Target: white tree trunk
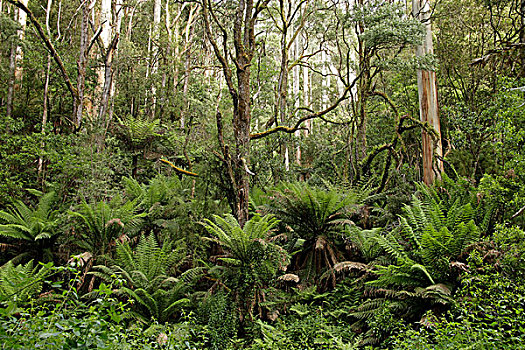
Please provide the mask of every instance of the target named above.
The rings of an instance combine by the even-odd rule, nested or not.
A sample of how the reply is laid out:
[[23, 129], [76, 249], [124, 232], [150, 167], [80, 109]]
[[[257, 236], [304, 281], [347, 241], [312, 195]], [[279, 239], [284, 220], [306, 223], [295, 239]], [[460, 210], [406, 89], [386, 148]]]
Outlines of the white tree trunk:
[[328, 103], [328, 96], [329, 80], [327, 67], [328, 61], [327, 56], [328, 56], [325, 49], [323, 49], [321, 54], [322, 74], [322, 110], [326, 110]]
[[[297, 64], [293, 69], [293, 97], [295, 102], [294, 106], [296, 110], [300, 105], [300, 101], [299, 97], [300, 93], [300, 79], [301, 67]], [[301, 55], [301, 36], [298, 35], [296, 40], [294, 44], [294, 61], [298, 60]], [[296, 148], [296, 163], [301, 166], [301, 149], [299, 143]], [[296, 139], [299, 141], [300, 137], [300, 129], [295, 132]]]
[[[153, 25], [152, 30], [152, 34], [151, 38], [153, 42], [151, 44], [151, 74], [154, 78], [158, 70], [158, 55], [160, 32], [161, 13], [162, 5], [162, 0], [155, 0], [154, 2]], [[157, 82], [153, 81], [151, 90], [152, 96], [151, 117], [154, 118], [155, 116], [156, 102], [156, 83]]]
[[[307, 66], [306, 65], [302, 67], [303, 71], [303, 103], [305, 107], [309, 107], [310, 103], [309, 94], [310, 94], [309, 75], [309, 70]], [[307, 136], [311, 131], [311, 120], [308, 120], [305, 122], [306, 130], [304, 130], [304, 135]]]
[[[7, 98], [6, 115], [10, 118], [13, 108], [15, 91], [19, 89], [19, 82], [21, 81], [23, 73], [23, 69], [21, 65], [23, 58], [23, 53], [21, 45], [19, 44], [24, 38], [27, 19], [27, 13], [20, 9], [15, 9], [15, 19], [21, 27], [17, 30], [18, 42], [17, 44], [12, 46], [11, 49], [9, 65], [9, 70], [8, 89]], [[20, 0], [27, 8], [28, 0]]]
[[[42, 135], [45, 135], [48, 116], [48, 103], [47, 105], [48, 97], [49, 87], [51, 64], [51, 56], [48, 52], [47, 61], [47, 65], [45, 75], [44, 93], [43, 100], [43, 107], [42, 122], [41, 131]], [[48, 0], [46, 10], [46, 27], [48, 36], [51, 38], [50, 27], [50, 22], [49, 24], [52, 0]], [[43, 158], [40, 154], [38, 161], [37, 169], [39, 178], [41, 176], [43, 168]], [[45, 145], [44, 141], [42, 139], [41, 146], [41, 152], [43, 153]]]
[[[424, 182], [428, 185], [432, 184], [436, 177], [440, 178], [440, 174], [443, 170], [443, 162], [439, 159], [437, 161], [437, 168], [434, 172], [434, 149], [438, 158], [443, 156], [442, 150], [440, 124], [438, 109], [436, 74], [434, 71], [422, 70], [417, 71], [418, 88], [420, 111], [420, 117], [422, 122], [428, 122], [434, 129], [438, 136], [435, 142], [427, 132], [423, 131], [422, 136], [423, 177]], [[419, 19], [425, 26], [425, 38], [422, 44], [417, 47], [416, 56], [422, 56], [428, 54], [433, 54], [433, 49], [432, 34], [430, 18], [431, 13], [429, 0], [413, 0], [412, 4], [414, 17]]]
[[[108, 49], [110, 45], [112, 34], [111, 26], [112, 24], [111, 0], [101, 0], [100, 15], [99, 20], [101, 28], [100, 37], [104, 50], [100, 55], [105, 56]], [[103, 91], [103, 89], [105, 82], [105, 71], [104, 67], [100, 66], [97, 70], [98, 81], [98, 85], [97, 90], [99, 93]]]
[[[23, 51], [21, 46], [17, 44], [16, 56], [16, 60], [15, 77], [16, 81], [21, 81], [23, 73], [23, 69], [21, 65], [23, 58]], [[19, 29], [17, 33], [20, 41], [24, 40], [27, 20], [27, 15], [25, 11], [18, 9], [18, 22], [21, 28]], [[29, 0], [20, 0], [21, 3], [27, 7]]]

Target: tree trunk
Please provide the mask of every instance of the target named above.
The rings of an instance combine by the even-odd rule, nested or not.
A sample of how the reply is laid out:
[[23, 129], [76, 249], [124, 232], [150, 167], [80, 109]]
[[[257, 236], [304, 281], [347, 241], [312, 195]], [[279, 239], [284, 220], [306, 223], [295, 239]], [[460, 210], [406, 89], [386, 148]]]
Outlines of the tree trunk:
[[[23, 68], [21, 65], [23, 58], [23, 53], [21, 45], [20, 45], [25, 36], [25, 31], [27, 20], [27, 16], [26, 12], [19, 8], [14, 10], [15, 18], [21, 28], [17, 30], [17, 42], [12, 44], [9, 63], [9, 73], [6, 113], [7, 117], [11, 117], [13, 109], [15, 91], [19, 90], [19, 82], [21, 81], [23, 73]], [[22, 0], [20, 1], [26, 8], [28, 4], [28, 0]]]
[[[21, 64], [24, 54], [20, 45], [17, 45], [16, 54], [15, 77], [15, 81], [17, 82], [21, 81], [23, 73], [23, 68]], [[18, 31], [18, 38], [20, 42], [24, 40], [27, 20], [27, 13], [19, 8], [18, 13], [18, 24], [20, 25], [20, 29]], [[27, 7], [29, 0], [19, 0], [23, 5]]]
[[82, 6], [81, 32], [80, 35], [80, 45], [79, 54], [77, 62], [77, 67], [78, 73], [77, 84], [78, 100], [75, 107], [75, 124], [77, 128], [81, 125], [83, 117], [84, 98], [85, 88], [85, 83], [87, 63], [87, 59], [89, 40], [89, 13], [90, 9], [87, 2], [84, 2]]
[[16, 45], [12, 44], [10, 55], [9, 66], [9, 73], [8, 86], [6, 106], [6, 115], [9, 119], [12, 115], [14, 96], [15, 79], [16, 59]]
[[252, 54], [247, 54], [238, 56], [239, 67], [245, 67], [237, 70], [238, 87], [239, 94], [237, 106], [234, 106], [233, 127], [236, 146], [234, 161], [234, 170], [235, 181], [237, 185], [235, 189], [236, 195], [236, 204], [237, 218], [242, 228], [248, 220], [249, 212], [249, 179], [247, 170], [250, 152], [250, 132], [251, 110], [250, 70], [250, 66]]
[[110, 82], [111, 74], [108, 74], [108, 65], [111, 66], [111, 61], [108, 61], [108, 57], [112, 56], [112, 54], [108, 52], [109, 50], [112, 39], [112, 31], [111, 27], [112, 23], [112, 15], [111, 0], [101, 0], [99, 22], [101, 27], [100, 36], [100, 41], [102, 45], [101, 59], [105, 65], [97, 67], [97, 84], [96, 95], [101, 96], [99, 108], [98, 122], [102, 125], [104, 116], [101, 112], [107, 110], [107, 100], [109, 93], [107, 86], [110, 86]]
[[[439, 158], [443, 155], [442, 150], [437, 94], [436, 75], [434, 71], [422, 70], [418, 70], [417, 72], [419, 102], [420, 110], [420, 118], [422, 122], [427, 123], [434, 129], [438, 137], [434, 139], [430, 134], [423, 130], [422, 135], [423, 180], [427, 185], [431, 185], [435, 179], [440, 177], [440, 174], [443, 170], [443, 162], [438, 158], [436, 173], [434, 170], [434, 151]], [[424, 23], [426, 31], [425, 39], [421, 45], [417, 47], [416, 56], [423, 56], [427, 54], [433, 54], [433, 49], [432, 34], [430, 18], [431, 14], [429, 0], [413, 0], [413, 15]]]
[[[255, 25], [258, 15], [267, 5], [270, 0], [262, 0], [255, 9], [253, 0], [239, 0], [235, 10], [233, 22], [233, 43], [235, 54], [228, 49], [226, 41], [222, 46], [216, 42], [211, 29], [210, 20], [213, 19], [217, 24], [218, 20], [212, 12], [212, 1], [203, 1], [203, 15], [207, 37], [213, 47], [215, 55], [220, 62], [233, 104], [233, 132], [235, 148], [231, 158], [224, 142], [220, 142], [223, 154], [223, 160], [230, 176], [231, 186], [234, 196], [233, 210], [241, 227], [247, 222], [249, 214], [249, 167], [250, 145], [251, 100], [250, 79], [251, 63], [256, 45], [255, 40]], [[237, 80], [233, 80], [233, 73], [229, 63], [230, 57], [234, 57], [235, 69]], [[227, 31], [222, 31], [223, 38], [227, 37]], [[220, 139], [222, 130], [218, 130]], [[218, 119], [218, 129], [220, 124]]]
[[[113, 72], [113, 75], [111, 79], [109, 98], [110, 102], [110, 105], [106, 122], [105, 132], [107, 132], [110, 123], [112, 119], [113, 114], [114, 98], [116, 91], [118, 73]], [[122, 20], [124, 16], [123, 0], [116, 0], [115, 11], [116, 9], [116, 24], [115, 35], [120, 38], [121, 29], [122, 25]], [[115, 52], [114, 55], [118, 54], [118, 45], [119, 41], [117, 41], [114, 48]]]
[[[45, 75], [45, 80], [43, 102], [43, 106], [42, 123], [41, 132], [44, 136], [48, 118], [48, 97], [50, 76], [51, 64], [51, 55], [48, 53], [46, 70]], [[48, 35], [51, 39], [50, 26], [50, 15], [52, 3], [52, 0], [48, 0], [46, 10], [46, 27]], [[44, 156], [40, 155], [37, 168], [39, 178], [41, 177], [43, 168], [43, 157]], [[41, 151], [43, 154], [45, 145], [44, 141], [42, 139], [41, 146]], [[42, 183], [44, 182], [42, 177]]]
[[159, 49], [160, 29], [161, 16], [162, 2], [161, 0], [154, 0], [154, 4], [153, 23], [151, 39], [151, 74], [152, 80], [151, 95], [151, 110], [150, 112], [152, 120], [155, 118], [157, 101], [156, 74], [158, 71], [158, 53]]
[[[301, 67], [297, 64], [293, 69], [293, 97], [295, 102], [294, 106], [296, 110], [300, 107], [300, 79]], [[296, 149], [296, 155], [295, 160], [297, 165], [301, 165], [301, 148], [299, 143], [301, 132], [302, 131], [298, 130], [294, 133], [298, 142]], [[296, 40], [294, 44], [294, 61], [299, 60], [301, 55], [301, 36], [299, 35]]]
[[[281, 57], [280, 72], [278, 82], [278, 101], [279, 121], [276, 125], [280, 124], [283, 125], [286, 121], [288, 86], [288, 63], [289, 55], [287, 38], [289, 26], [288, 17], [284, 6], [285, 4], [284, 0], [280, 0], [279, 3], [282, 23], [281, 40], [280, 44], [281, 46]], [[285, 170], [289, 172], [289, 151], [287, 143], [285, 139], [281, 138], [280, 140], [281, 156], [284, 158]]]
[[519, 73], [519, 77], [521, 78], [525, 78], [525, 0], [521, 0], [520, 3], [520, 17], [521, 21], [520, 36], [520, 43], [521, 45], [519, 49], [520, 54], [521, 68]]

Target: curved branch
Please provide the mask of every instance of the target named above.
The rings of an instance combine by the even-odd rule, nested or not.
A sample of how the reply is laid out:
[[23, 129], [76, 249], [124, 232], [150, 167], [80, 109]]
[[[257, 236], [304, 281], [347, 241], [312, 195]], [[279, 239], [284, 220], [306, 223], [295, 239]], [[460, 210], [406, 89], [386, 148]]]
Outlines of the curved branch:
[[277, 126], [277, 127], [261, 132], [253, 134], [250, 134], [250, 140], [252, 140], [259, 139], [278, 132], [293, 133], [296, 131], [300, 130], [304, 130], [307, 128], [303, 127], [294, 127], [292, 128], [284, 126]]
[[168, 165], [174, 169], [177, 172], [181, 174], [196, 177], [198, 177], [198, 174], [188, 171], [187, 171], [176, 166], [171, 162], [167, 160], [163, 159], [160, 159], [160, 161]]
[[304, 130], [305, 128], [300, 125], [307, 120], [319, 118], [324, 120], [323, 116], [327, 114], [337, 108], [341, 102], [347, 99], [347, 95], [350, 90], [354, 87], [357, 81], [361, 77], [362, 71], [353, 81], [352, 83], [347, 86], [342, 94], [332, 105], [325, 109], [321, 111], [307, 115], [299, 119], [293, 127], [282, 126], [278, 126], [272, 129], [250, 135], [250, 140], [259, 139], [267, 136], [274, 133], [278, 132], [293, 133], [298, 130]]

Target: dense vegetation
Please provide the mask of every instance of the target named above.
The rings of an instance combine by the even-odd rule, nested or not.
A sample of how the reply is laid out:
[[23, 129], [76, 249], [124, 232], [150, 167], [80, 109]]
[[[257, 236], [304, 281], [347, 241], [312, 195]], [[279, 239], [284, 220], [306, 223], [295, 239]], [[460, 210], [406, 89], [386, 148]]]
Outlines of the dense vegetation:
[[[408, 4], [395, 1], [207, 1], [137, 0], [55, 1], [0, 0], [0, 281], [0, 349], [360, 349], [525, 349], [525, 94], [525, 0], [445, 0]], [[436, 78], [439, 114], [427, 119], [426, 94], [423, 81]]]

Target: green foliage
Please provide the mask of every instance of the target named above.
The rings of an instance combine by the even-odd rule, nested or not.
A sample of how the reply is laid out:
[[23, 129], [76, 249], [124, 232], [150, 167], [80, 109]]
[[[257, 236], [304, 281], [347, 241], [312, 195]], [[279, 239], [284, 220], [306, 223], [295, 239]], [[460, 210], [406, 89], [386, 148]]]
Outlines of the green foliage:
[[55, 235], [56, 222], [55, 217], [57, 212], [53, 209], [53, 205], [56, 200], [56, 196], [54, 192], [50, 192], [41, 197], [37, 207], [32, 209], [19, 200], [14, 203], [7, 211], [0, 211], [0, 219], [6, 224], [0, 225], [0, 234], [6, 237], [30, 241], [34, 241], [42, 239], [48, 239]]
[[296, 304], [290, 308], [290, 315], [279, 318], [275, 323], [271, 324], [259, 320], [256, 325], [261, 335], [260, 338], [255, 339], [254, 344], [248, 349], [266, 349], [271, 350], [284, 349], [295, 350], [299, 346], [303, 349], [356, 349], [356, 343], [353, 338], [353, 334], [345, 323], [332, 322], [331, 318], [321, 307]]
[[443, 317], [437, 317], [429, 313], [419, 327], [409, 328], [395, 336], [392, 342], [391, 349], [458, 349], [462, 348], [477, 349], [523, 349], [523, 335], [525, 331], [525, 324], [523, 316], [524, 311], [525, 286], [495, 272], [486, 275], [472, 274], [462, 281], [462, 287], [456, 295], [457, 302], [455, 307]]
[[351, 314], [359, 320], [353, 326], [367, 330], [361, 344], [378, 344], [392, 334], [392, 329], [383, 330], [377, 327], [379, 323], [374, 323], [376, 318], [391, 314], [402, 319], [416, 320], [426, 311], [431, 308], [439, 310], [453, 302], [451, 295], [460, 272], [466, 265], [458, 261], [463, 253], [470, 244], [477, 242], [481, 233], [479, 228], [475, 223], [476, 212], [470, 203], [464, 204], [459, 195], [452, 201], [440, 199], [435, 190], [420, 186], [421, 199], [414, 195], [411, 205], [404, 208], [404, 215], [400, 217], [398, 227], [384, 235], [376, 235], [374, 238], [382, 249], [392, 257], [392, 263], [384, 266], [378, 265], [374, 270], [378, 278], [367, 282], [367, 286], [372, 287], [368, 294], [373, 298], [368, 299]]
[[503, 225], [497, 225], [494, 234], [494, 240], [497, 246], [502, 253], [499, 262], [504, 273], [511, 278], [515, 279], [517, 283], [521, 283], [525, 282], [525, 232], [517, 226], [508, 227]]
[[191, 281], [187, 281], [183, 276], [179, 279], [170, 276], [171, 269], [183, 260], [183, 253], [181, 247], [173, 251], [171, 243], [165, 242], [160, 248], [152, 234], [147, 237], [142, 236], [134, 252], [128, 242], [121, 243], [117, 245], [115, 260], [111, 262], [110, 267], [102, 266], [95, 266], [98, 271], [92, 273], [108, 282], [112, 282], [115, 276], [123, 280], [124, 284], [115, 291], [118, 295], [125, 296], [133, 301], [135, 311], [144, 321], [149, 322], [153, 320], [163, 323], [173, 317], [174, 313], [190, 302], [185, 295]]
[[[176, 232], [180, 230], [180, 225], [177, 225], [181, 218], [187, 221], [187, 209], [190, 204], [185, 202], [185, 195], [188, 191], [183, 186], [180, 180], [175, 176], [167, 177], [163, 175], [157, 175], [147, 184], [140, 184], [137, 180], [130, 178], [123, 178], [127, 199], [135, 204], [138, 211], [146, 214], [142, 225], [144, 231], [153, 231], [157, 233], [164, 228]], [[168, 236], [168, 239], [173, 238]]]
[[2, 267], [0, 269], [0, 302], [12, 301], [16, 303], [23, 303], [29, 301], [30, 298], [41, 292], [44, 284], [44, 279], [51, 274], [52, 267], [52, 263], [48, 263], [44, 265], [40, 265], [34, 266], [33, 260], [31, 260], [24, 265], [14, 265], [12, 261], [10, 261]]
[[269, 240], [271, 232], [279, 222], [271, 215], [262, 216], [257, 215], [253, 217], [241, 228], [237, 220], [231, 214], [224, 217], [214, 216], [215, 223], [207, 219], [203, 224], [207, 231], [213, 236], [212, 240], [226, 250], [227, 255], [218, 257], [219, 261], [223, 262], [226, 268], [222, 277], [223, 283], [234, 292], [234, 298], [240, 309], [240, 316], [242, 321], [246, 317], [253, 318], [254, 310], [259, 314], [263, 312], [260, 304], [264, 299], [263, 288], [269, 284], [276, 276], [279, 270], [285, 270], [289, 261], [288, 254], [281, 248]]
[[366, 30], [360, 35], [365, 42], [367, 46], [380, 49], [409, 44], [414, 45], [418, 45], [423, 41], [424, 35], [424, 29], [420, 22], [412, 18], [407, 18], [405, 9], [402, 4], [396, 3], [393, 4], [376, 1], [370, 1], [364, 5], [355, 7], [351, 18], [353, 23], [362, 21]]
[[[0, 341], [2, 349], [26, 349], [31, 348], [60, 349], [86, 349], [90, 348], [105, 349], [157, 349], [162, 348], [195, 350], [204, 348], [204, 337], [194, 319], [191, 315], [186, 315], [180, 323], [173, 325], [154, 323], [146, 329], [128, 323], [129, 305], [118, 301], [115, 296], [111, 286], [103, 283], [94, 292], [100, 297], [87, 303], [79, 298], [73, 287], [77, 282], [78, 270], [74, 278], [68, 282], [68, 288], [55, 295], [61, 301], [52, 300], [48, 302], [44, 300], [40, 301], [38, 306], [17, 310], [16, 318], [9, 312], [9, 308], [0, 309]], [[63, 271], [63, 268], [57, 268], [57, 271]]]
[[[525, 204], [525, 188], [519, 174], [517, 176], [514, 170], [512, 170], [503, 175], [486, 175], [480, 180], [479, 191], [484, 196], [484, 200], [492, 202], [496, 210], [495, 216], [498, 221], [501, 222], [511, 221], [510, 218], [522, 208]], [[521, 214], [513, 220], [513, 222], [518, 223], [523, 227], [525, 227], [524, 218]]]
[[269, 211], [277, 216], [289, 229], [289, 250], [295, 254], [292, 267], [295, 271], [299, 271], [302, 276], [307, 282], [311, 282], [326, 271], [331, 269], [337, 262], [341, 261], [341, 254], [336, 245], [341, 244], [345, 225], [351, 223], [349, 216], [356, 211], [359, 205], [366, 197], [366, 191], [361, 192], [351, 190], [343, 194], [334, 189], [327, 191], [318, 188], [314, 188], [304, 183], [285, 184], [274, 193], [273, 199], [267, 207]]
[[136, 202], [137, 206], [150, 213], [149, 216], [156, 217], [160, 216], [157, 212], [167, 205], [175, 205], [181, 202], [180, 196], [184, 193], [184, 189], [180, 180], [176, 176], [167, 177], [163, 175], [159, 175], [150, 180], [149, 185], [141, 184], [135, 179], [127, 177], [123, 179], [127, 197], [132, 201]]
[[[7, 211], [0, 211], [0, 236], [6, 237], [18, 241], [22, 246], [23, 256], [28, 255], [35, 254], [40, 259], [51, 260], [52, 256], [50, 249], [59, 231], [57, 227], [57, 213], [55, 206], [57, 199], [55, 192], [50, 192], [44, 195], [36, 190], [37, 195], [41, 196], [37, 206], [33, 209], [20, 200], [16, 201]], [[18, 255], [18, 259], [23, 257]]]
[[469, 181], [466, 178], [458, 177], [454, 180], [443, 172], [441, 180], [437, 181], [434, 187], [427, 187], [421, 184], [417, 185], [420, 195], [427, 201], [436, 203], [443, 208], [453, 208], [464, 205], [470, 204], [473, 210], [473, 214], [472, 218], [479, 228], [482, 235], [487, 235], [490, 231], [494, 222], [495, 212], [497, 208], [497, 204], [489, 197], [487, 198], [483, 196], [483, 190], [481, 186], [477, 188]]
[[439, 283], [451, 284], [455, 281], [451, 263], [457, 261], [465, 248], [479, 239], [480, 235], [480, 228], [474, 223], [475, 210], [470, 203], [462, 205], [458, 199], [449, 207], [446, 202], [437, 200], [427, 192], [422, 201], [414, 195], [411, 205], [405, 207], [405, 214], [400, 219], [398, 228], [385, 235], [376, 237], [378, 244], [395, 260], [396, 264], [378, 268], [379, 278], [370, 285], [386, 287], [402, 287], [427, 286]]
[[[10, 203], [12, 198], [19, 198], [26, 194], [24, 188], [33, 187], [37, 187], [36, 170], [35, 164], [38, 158], [40, 151], [37, 147], [41, 139], [38, 134], [32, 134], [28, 135], [21, 132], [23, 124], [13, 120], [6, 120], [2, 117], [1, 124], [8, 124], [9, 128], [0, 125], [0, 132], [4, 135], [0, 144], [0, 203], [5, 204]], [[8, 129], [21, 134], [9, 135]]]
[[346, 231], [346, 235], [349, 241], [352, 245], [357, 251], [361, 258], [367, 263], [374, 266], [374, 261], [380, 257], [382, 250], [378, 243], [376, 238], [382, 230], [381, 228], [374, 228], [370, 230], [366, 230], [362, 229], [355, 225], [348, 225]]
[[91, 253], [97, 258], [111, 252], [111, 247], [115, 245], [118, 239], [122, 240], [135, 234], [141, 222], [141, 219], [147, 214], [143, 213], [137, 214], [137, 205], [132, 201], [123, 202], [117, 197], [108, 203], [102, 201], [89, 204], [84, 201], [77, 210], [69, 213], [76, 219], [77, 225], [75, 229], [75, 243], [82, 249]]
[[277, 216], [284, 223], [290, 226], [297, 235], [303, 239], [307, 240], [311, 240], [321, 236], [327, 236], [332, 237], [340, 234], [343, 228], [343, 224], [347, 223], [348, 214], [353, 210], [357, 209], [358, 204], [364, 199], [359, 192], [349, 192], [345, 194], [341, 194], [336, 190], [326, 191], [319, 188], [313, 188], [304, 183], [297, 183], [284, 185], [275, 192], [273, 201], [268, 206], [268, 210]]
[[207, 348], [217, 350], [227, 349], [232, 344], [232, 340], [236, 338], [239, 325], [239, 320], [234, 300], [232, 300], [232, 295], [224, 292], [219, 292], [205, 298], [200, 305], [197, 313], [201, 323], [205, 325], [208, 341]]
[[130, 148], [135, 151], [141, 148], [144, 148], [153, 142], [157, 138], [161, 136], [158, 132], [160, 121], [159, 119], [151, 120], [145, 117], [136, 117], [129, 115], [123, 119], [119, 119], [122, 129], [123, 137]]

